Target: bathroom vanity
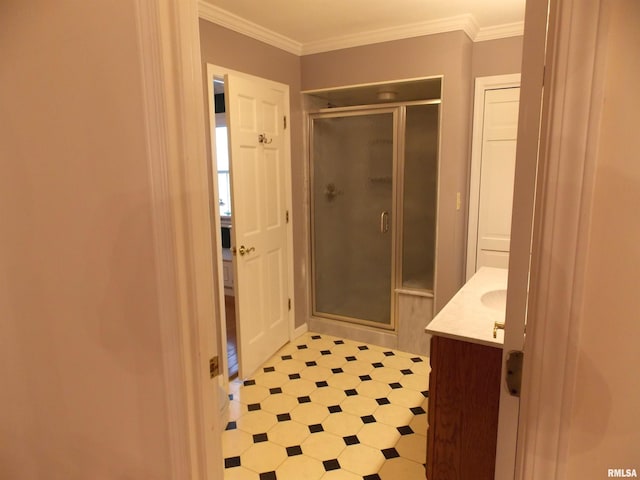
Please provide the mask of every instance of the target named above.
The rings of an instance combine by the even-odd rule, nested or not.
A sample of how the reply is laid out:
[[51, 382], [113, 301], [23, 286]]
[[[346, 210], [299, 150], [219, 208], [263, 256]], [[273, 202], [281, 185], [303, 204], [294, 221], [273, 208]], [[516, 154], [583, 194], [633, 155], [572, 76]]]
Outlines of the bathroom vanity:
[[429, 383], [429, 402], [427, 444], [426, 475], [428, 480], [494, 480], [495, 467], [503, 335], [503, 330], [496, 329], [494, 339], [494, 322], [503, 323], [506, 299], [507, 269], [482, 267], [461, 289], [426, 328], [426, 332], [432, 335], [430, 356], [431, 368]]

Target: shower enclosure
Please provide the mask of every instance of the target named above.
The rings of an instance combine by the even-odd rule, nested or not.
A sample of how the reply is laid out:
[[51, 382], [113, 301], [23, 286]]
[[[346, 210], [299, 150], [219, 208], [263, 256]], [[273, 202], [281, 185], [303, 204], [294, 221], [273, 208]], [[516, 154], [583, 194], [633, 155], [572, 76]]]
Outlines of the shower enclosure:
[[397, 294], [403, 292], [433, 297], [438, 161], [439, 100], [398, 104], [326, 109], [310, 114], [310, 138], [312, 230], [313, 316], [364, 324], [389, 329], [395, 329]]

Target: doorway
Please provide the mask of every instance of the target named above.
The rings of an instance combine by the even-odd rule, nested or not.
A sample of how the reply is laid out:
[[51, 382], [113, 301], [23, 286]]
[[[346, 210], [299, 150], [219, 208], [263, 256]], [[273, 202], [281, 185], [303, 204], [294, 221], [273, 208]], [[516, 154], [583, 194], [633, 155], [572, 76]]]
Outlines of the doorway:
[[290, 164], [290, 135], [285, 122], [289, 114], [288, 86], [220, 67], [207, 65], [211, 147], [212, 223], [216, 232], [220, 232], [220, 241], [214, 241], [216, 259], [220, 273], [218, 293], [221, 321], [217, 327], [221, 334], [222, 376], [225, 383], [237, 375], [243, 378], [252, 374], [259, 365], [290, 339], [293, 331], [292, 244]]
[[213, 177], [217, 178], [217, 189], [218, 193], [212, 200], [214, 207], [217, 203], [220, 222], [220, 232], [222, 255], [222, 262], [224, 301], [223, 306], [225, 314], [226, 341], [227, 353], [227, 373], [230, 380], [238, 375], [238, 357], [234, 279], [233, 255], [231, 249], [232, 208], [231, 201], [231, 183], [227, 120], [225, 102], [225, 86], [224, 77], [214, 77], [211, 87], [213, 91], [213, 115], [210, 115], [211, 127], [215, 137], [215, 153], [213, 157], [212, 166]]

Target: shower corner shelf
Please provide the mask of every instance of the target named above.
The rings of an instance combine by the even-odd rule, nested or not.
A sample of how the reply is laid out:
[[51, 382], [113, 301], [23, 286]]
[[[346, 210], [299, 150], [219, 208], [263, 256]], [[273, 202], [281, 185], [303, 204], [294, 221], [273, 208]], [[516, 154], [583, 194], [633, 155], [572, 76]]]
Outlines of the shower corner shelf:
[[399, 287], [394, 289], [394, 293], [401, 294], [415, 296], [430, 298], [434, 298], [434, 292], [431, 290], [422, 290], [414, 289], [403, 287]]
[[381, 184], [391, 184], [393, 180], [391, 176], [383, 176], [379, 177], [369, 177], [369, 181], [372, 183]]

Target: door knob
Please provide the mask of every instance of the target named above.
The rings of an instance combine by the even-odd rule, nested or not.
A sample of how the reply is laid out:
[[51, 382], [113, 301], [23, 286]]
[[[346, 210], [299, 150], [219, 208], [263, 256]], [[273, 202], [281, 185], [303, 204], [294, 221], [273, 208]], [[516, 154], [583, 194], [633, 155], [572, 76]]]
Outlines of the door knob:
[[252, 252], [255, 251], [255, 247], [251, 247], [247, 248], [243, 245], [241, 245], [238, 250], [239, 254], [242, 256], [243, 256]]

